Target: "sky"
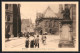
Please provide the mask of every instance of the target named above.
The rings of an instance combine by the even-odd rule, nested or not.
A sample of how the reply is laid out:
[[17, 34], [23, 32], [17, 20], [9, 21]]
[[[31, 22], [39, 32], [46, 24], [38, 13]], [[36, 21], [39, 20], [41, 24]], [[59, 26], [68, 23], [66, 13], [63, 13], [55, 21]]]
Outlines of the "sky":
[[42, 13], [46, 10], [49, 5], [50, 7], [53, 11], [53, 12], [58, 13], [59, 9], [59, 4], [50, 3], [48, 2], [49, 3], [44, 2], [46, 3], [42, 2], [34, 2], [36, 3], [32, 2], [34, 3], [28, 2], [29, 3], [24, 2], [26, 3], [21, 3], [20, 11], [21, 13], [21, 19], [31, 19], [33, 23], [35, 23], [36, 15], [36, 13], [40, 12], [41, 13]]

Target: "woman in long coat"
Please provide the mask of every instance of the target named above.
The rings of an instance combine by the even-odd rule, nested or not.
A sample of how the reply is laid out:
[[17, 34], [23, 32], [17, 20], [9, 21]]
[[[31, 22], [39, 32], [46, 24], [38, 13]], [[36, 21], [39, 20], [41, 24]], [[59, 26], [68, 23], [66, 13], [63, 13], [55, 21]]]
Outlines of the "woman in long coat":
[[26, 41], [25, 46], [27, 48], [29, 48], [29, 37], [26, 37]]
[[34, 48], [35, 43], [35, 39], [34, 35], [31, 35], [29, 39], [30, 43], [30, 48]]

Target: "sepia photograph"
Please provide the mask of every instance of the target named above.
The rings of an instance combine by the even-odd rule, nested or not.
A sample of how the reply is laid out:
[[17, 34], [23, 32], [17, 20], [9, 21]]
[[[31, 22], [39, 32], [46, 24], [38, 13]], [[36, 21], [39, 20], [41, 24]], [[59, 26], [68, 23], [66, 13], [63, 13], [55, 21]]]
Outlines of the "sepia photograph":
[[2, 51], [78, 51], [78, 46], [79, 48], [78, 44], [79, 40], [78, 42], [78, 2], [2, 2]]

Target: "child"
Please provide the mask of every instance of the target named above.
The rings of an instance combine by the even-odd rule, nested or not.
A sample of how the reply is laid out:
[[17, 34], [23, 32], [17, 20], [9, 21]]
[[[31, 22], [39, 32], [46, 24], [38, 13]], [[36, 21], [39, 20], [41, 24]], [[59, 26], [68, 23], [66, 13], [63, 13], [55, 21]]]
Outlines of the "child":
[[42, 42], [45, 46], [46, 42], [46, 36], [43, 35], [42, 38]]

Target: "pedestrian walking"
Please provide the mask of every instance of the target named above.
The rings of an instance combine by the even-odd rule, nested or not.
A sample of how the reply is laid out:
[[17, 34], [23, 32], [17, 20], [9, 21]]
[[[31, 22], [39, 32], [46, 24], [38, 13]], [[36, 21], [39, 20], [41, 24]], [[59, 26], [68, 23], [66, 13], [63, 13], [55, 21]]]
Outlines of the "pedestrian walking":
[[35, 48], [38, 47], [39, 49], [39, 35], [37, 35], [37, 37], [35, 39]]

